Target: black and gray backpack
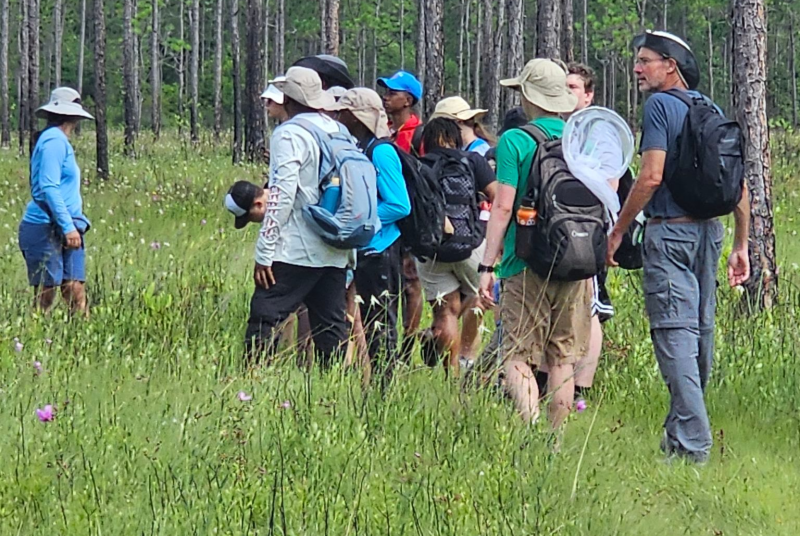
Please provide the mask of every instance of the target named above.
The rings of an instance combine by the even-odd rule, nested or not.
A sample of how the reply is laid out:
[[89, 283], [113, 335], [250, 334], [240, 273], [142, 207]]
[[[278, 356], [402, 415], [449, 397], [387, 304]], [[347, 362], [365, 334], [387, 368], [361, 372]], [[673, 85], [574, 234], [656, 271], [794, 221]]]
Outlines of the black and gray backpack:
[[677, 204], [695, 218], [708, 219], [731, 213], [740, 201], [743, 192], [744, 178], [744, 137], [738, 122], [726, 118], [708, 98], [693, 96], [677, 89], [664, 92], [687, 105], [688, 112], [678, 139], [678, 148], [671, 166], [671, 173], [663, 179]]
[[608, 226], [607, 209], [597, 197], [580, 181], [572, 175], [564, 159], [561, 139], [549, 140], [545, 132], [534, 125], [520, 127], [538, 143], [521, 206], [536, 208], [536, 217], [532, 225], [521, 225], [517, 219], [515, 251], [516, 255], [524, 260], [533, 271], [543, 278], [559, 281], [578, 281], [595, 276], [604, 269], [607, 249], [607, 232]]
[[432, 175], [437, 178], [445, 200], [445, 213], [453, 228], [452, 234], [445, 234], [435, 253], [436, 259], [441, 262], [458, 262], [469, 258], [473, 250], [482, 243], [485, 233], [485, 225], [481, 222], [478, 196], [474, 174], [466, 153], [454, 150], [430, 152], [421, 158], [421, 162], [432, 170]]

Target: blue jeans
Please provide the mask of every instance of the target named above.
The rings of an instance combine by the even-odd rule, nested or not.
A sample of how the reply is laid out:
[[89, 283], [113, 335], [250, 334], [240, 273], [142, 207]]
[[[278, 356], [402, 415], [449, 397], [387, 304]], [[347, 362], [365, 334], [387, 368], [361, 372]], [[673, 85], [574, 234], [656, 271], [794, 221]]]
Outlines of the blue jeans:
[[81, 247], [77, 249], [69, 249], [64, 247], [52, 224], [37, 224], [21, 221], [19, 228], [19, 245], [26, 262], [29, 284], [33, 286], [56, 287], [67, 281], [76, 281], [85, 282], [85, 252], [82, 235]]
[[670, 393], [670, 408], [664, 424], [666, 434], [662, 446], [667, 454], [675, 453], [700, 462], [708, 458], [712, 444], [712, 434], [704, 400], [704, 391], [710, 376], [714, 352], [714, 336], [717, 282], [716, 277], [723, 239], [723, 226], [718, 220], [700, 222], [680, 223], [661, 222], [648, 224], [644, 245], [644, 277], [643, 281], [646, 309], [651, 323], [651, 336], [660, 370]]

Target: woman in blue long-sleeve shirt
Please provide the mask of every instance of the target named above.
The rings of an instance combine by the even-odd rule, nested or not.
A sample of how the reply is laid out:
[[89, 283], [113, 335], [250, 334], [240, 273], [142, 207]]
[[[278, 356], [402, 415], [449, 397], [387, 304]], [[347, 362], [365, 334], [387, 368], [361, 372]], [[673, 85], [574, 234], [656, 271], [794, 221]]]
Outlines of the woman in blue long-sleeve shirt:
[[370, 158], [376, 169], [377, 180], [378, 214], [381, 224], [381, 228], [369, 245], [358, 252], [357, 267], [354, 278], [357, 293], [361, 298], [360, 310], [371, 360], [384, 381], [389, 381], [396, 360], [397, 332], [397, 313], [400, 289], [402, 255], [399, 242], [400, 234], [397, 222], [410, 214], [411, 206], [397, 149], [385, 139], [389, 136], [388, 121], [381, 98], [373, 90], [365, 88], [355, 88], [347, 91], [329, 111], [337, 111], [339, 120], [357, 140], [359, 145]]
[[89, 228], [89, 222], [83, 213], [80, 190], [81, 176], [69, 138], [80, 120], [93, 118], [81, 105], [79, 93], [70, 88], [62, 87], [53, 91], [49, 102], [36, 111], [37, 117], [47, 119], [47, 126], [39, 136], [31, 156], [31, 197], [19, 227], [19, 244], [27, 265], [29, 284], [35, 288], [37, 306], [46, 311], [52, 306], [58, 286], [73, 311], [86, 313], [85, 280], [85, 255], [83, 235]]

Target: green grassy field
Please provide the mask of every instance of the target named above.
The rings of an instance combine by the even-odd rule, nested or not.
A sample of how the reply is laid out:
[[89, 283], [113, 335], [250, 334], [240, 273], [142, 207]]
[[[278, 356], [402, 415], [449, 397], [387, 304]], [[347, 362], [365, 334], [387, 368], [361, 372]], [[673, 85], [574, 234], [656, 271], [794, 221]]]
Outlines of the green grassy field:
[[[239, 360], [249, 297], [255, 228], [236, 233], [220, 202], [225, 189], [237, 178], [259, 180], [261, 169], [231, 166], [225, 150], [164, 140], [155, 147], [143, 136], [141, 158], [133, 162], [112, 154], [114, 180], [84, 186], [85, 208], [95, 227], [88, 236], [90, 320], [69, 320], [61, 306], [49, 318], [33, 314], [15, 229], [28, 196], [27, 162], [11, 151], [0, 151], [0, 271], [0, 461], [0, 534], [74, 535], [209, 534], [356, 535], [592, 534], [791, 535], [800, 533], [800, 429], [799, 294], [791, 281], [800, 258], [796, 164], [788, 157], [776, 157], [776, 207], [783, 280], [781, 305], [756, 317], [737, 312], [737, 292], [721, 286], [717, 362], [708, 397], [716, 441], [707, 467], [663, 463], [657, 447], [668, 398], [652, 354], [637, 273], [614, 275], [610, 288], [619, 313], [607, 326], [606, 349], [588, 411], [571, 416], [560, 453], [552, 454], [545, 422], [528, 429], [517, 419], [510, 405], [493, 391], [463, 391], [439, 371], [419, 367], [406, 371], [387, 394], [362, 390], [355, 370], [306, 375], [295, 368], [290, 354], [280, 366], [244, 372]], [[75, 146], [83, 170], [92, 169], [92, 136], [86, 134]], [[34, 412], [48, 403], [56, 407], [55, 421], [40, 423]], [[253, 397], [241, 402], [240, 390]]]

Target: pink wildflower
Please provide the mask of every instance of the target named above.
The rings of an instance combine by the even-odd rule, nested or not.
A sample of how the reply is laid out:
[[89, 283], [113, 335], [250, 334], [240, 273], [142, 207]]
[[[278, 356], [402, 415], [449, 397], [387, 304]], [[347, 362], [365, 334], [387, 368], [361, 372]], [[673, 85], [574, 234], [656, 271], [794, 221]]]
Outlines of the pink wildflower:
[[291, 407], [291, 402], [288, 400], [287, 400], [280, 404], [282, 409], [290, 409]]
[[37, 376], [38, 375], [42, 374], [43, 370], [43, 369], [42, 365], [40, 361], [34, 361], [33, 366], [33, 367], [36, 371]]
[[243, 402], [249, 401], [252, 400], [252, 396], [241, 390], [238, 394], [238, 399]]
[[49, 422], [53, 420], [55, 412], [53, 406], [48, 404], [42, 409], [36, 409], [36, 414], [38, 418], [41, 422]]
[[587, 409], [587, 404], [585, 400], [581, 399], [576, 402], [576, 408], [577, 412], [581, 413]]
[[159, 250], [161, 248], [161, 244], [157, 241], [153, 241], [150, 245], [151, 249], [155, 250]]

